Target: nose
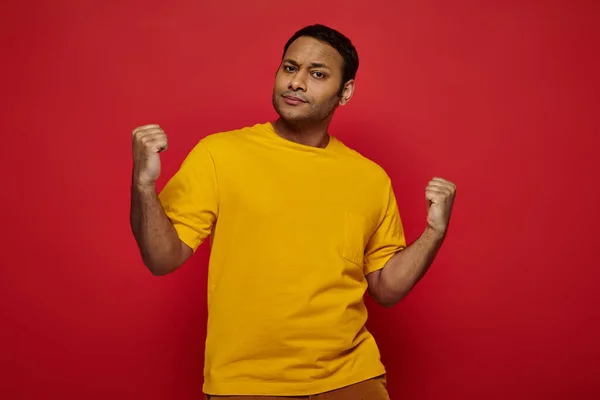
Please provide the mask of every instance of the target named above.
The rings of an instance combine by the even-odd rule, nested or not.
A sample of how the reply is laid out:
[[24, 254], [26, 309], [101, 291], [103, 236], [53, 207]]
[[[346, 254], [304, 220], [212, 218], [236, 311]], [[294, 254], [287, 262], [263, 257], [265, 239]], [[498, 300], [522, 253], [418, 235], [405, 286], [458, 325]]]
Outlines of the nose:
[[288, 85], [288, 89], [295, 91], [302, 91], [306, 92], [306, 77], [304, 72], [302, 71], [298, 71], [294, 74], [293, 74]]

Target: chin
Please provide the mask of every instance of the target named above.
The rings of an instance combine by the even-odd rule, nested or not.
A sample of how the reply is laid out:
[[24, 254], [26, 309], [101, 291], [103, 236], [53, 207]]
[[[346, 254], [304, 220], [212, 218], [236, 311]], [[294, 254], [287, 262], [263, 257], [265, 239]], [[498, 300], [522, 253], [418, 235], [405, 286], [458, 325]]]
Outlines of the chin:
[[279, 111], [278, 114], [282, 120], [290, 124], [294, 124], [295, 125], [310, 121], [310, 119], [308, 116], [293, 112], [287, 112], [283, 111], [283, 112]]
[[294, 109], [293, 107], [286, 104], [277, 104], [275, 101], [273, 105], [275, 110], [282, 120], [291, 123], [296, 123], [301, 122], [306, 120], [308, 116], [304, 113], [301, 113]]

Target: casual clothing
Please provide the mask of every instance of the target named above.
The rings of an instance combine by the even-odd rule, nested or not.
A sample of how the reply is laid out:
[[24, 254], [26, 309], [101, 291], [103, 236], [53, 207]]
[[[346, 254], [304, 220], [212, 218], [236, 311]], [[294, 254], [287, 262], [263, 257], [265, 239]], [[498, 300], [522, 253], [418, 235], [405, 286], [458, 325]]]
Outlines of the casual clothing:
[[390, 400], [387, 388], [387, 383], [384, 375], [373, 378], [361, 382], [328, 392], [305, 396], [220, 396], [206, 395], [204, 400]]
[[209, 237], [211, 248], [208, 282], [208, 320], [205, 356], [204, 392], [213, 395], [301, 396], [330, 391], [383, 375], [385, 371], [376, 342], [365, 326], [367, 310], [362, 299], [368, 284], [364, 275], [382, 268], [395, 253], [406, 246], [403, 229], [390, 179], [383, 169], [332, 137], [325, 149], [291, 142], [278, 136], [269, 122], [237, 130], [213, 134], [202, 139], [191, 151], [176, 174], [169, 180], [159, 197], [181, 240], [194, 250]]

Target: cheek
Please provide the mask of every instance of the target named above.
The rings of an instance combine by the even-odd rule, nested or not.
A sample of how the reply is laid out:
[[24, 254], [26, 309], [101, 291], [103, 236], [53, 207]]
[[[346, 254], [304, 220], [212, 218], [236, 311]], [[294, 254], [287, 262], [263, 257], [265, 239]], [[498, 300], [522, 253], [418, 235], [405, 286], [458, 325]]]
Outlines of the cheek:
[[319, 99], [319, 103], [325, 104], [335, 100], [334, 99], [337, 93], [338, 87], [334, 85], [330, 82], [318, 82], [317, 84], [309, 85], [309, 91], [315, 99]]
[[287, 86], [287, 82], [285, 76], [284, 76], [280, 73], [278, 73], [275, 78], [275, 87], [280, 89], [283, 88], [285, 89]]
[[313, 98], [318, 99], [317, 101], [319, 105], [328, 107], [334, 104], [337, 104], [339, 99], [336, 95], [336, 93], [332, 93], [331, 89], [329, 88], [326, 90], [322, 90], [313, 92]]

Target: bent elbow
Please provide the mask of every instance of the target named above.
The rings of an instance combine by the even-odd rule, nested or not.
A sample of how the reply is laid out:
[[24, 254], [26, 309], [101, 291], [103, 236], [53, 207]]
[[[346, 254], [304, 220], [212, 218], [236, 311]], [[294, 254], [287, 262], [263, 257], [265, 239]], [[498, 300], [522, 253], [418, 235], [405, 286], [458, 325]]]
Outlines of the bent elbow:
[[380, 305], [386, 308], [391, 308], [395, 306], [397, 304], [404, 298], [406, 294], [402, 293], [404, 294], [393, 296], [378, 296], [373, 299]]
[[176, 270], [180, 266], [170, 263], [164, 263], [147, 260], [144, 260], [144, 264], [151, 274], [155, 276], [162, 276], [167, 275], [171, 273]]
[[386, 308], [391, 308], [397, 303], [395, 303], [391, 301], [384, 301], [386, 302], [381, 302], [380, 305]]
[[148, 269], [152, 275], [158, 277], [167, 275], [173, 271], [169, 270], [168, 270], [156, 268], [152, 268], [147, 266], [148, 268]]
[[377, 301], [380, 305], [386, 308], [391, 308], [398, 303], [396, 302], [398, 301], [389, 300], [381, 300]]

